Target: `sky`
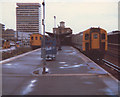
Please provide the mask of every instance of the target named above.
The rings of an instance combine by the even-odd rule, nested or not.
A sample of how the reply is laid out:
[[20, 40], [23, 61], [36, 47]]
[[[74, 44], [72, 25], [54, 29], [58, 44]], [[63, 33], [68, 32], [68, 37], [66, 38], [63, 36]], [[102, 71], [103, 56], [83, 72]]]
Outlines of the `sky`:
[[[46, 28], [44, 29], [48, 32], [52, 32], [52, 28], [54, 27], [54, 16], [56, 16], [56, 25], [59, 25], [59, 22], [64, 21], [66, 27], [70, 27], [73, 31], [74, 34], [76, 34], [80, 32], [90, 28], [91, 27], [100, 27], [104, 29], [108, 32], [115, 31], [113, 30], [118, 30], [118, 1], [120, 0], [45, 0], [45, 16], [46, 14], [45, 22]], [[40, 4], [44, 1], [42, 0], [18, 0], [20, 1], [16, 0], [0, 0], [0, 23], [4, 24], [6, 29], [8, 29], [7, 28], [16, 30], [16, 3], [25, 3], [25, 2], [30, 3], [40, 3]], [[41, 29], [42, 31], [42, 26]], [[42, 6], [40, 7], [42, 8]], [[42, 9], [40, 10], [42, 11]]]

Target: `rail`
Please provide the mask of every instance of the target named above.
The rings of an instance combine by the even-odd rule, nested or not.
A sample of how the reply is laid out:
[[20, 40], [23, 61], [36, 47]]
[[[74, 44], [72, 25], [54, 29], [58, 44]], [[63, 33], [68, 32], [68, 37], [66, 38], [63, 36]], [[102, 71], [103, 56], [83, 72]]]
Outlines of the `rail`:
[[105, 66], [106, 64], [109, 68], [110, 67], [118, 72], [120, 72], [120, 67], [104, 59], [101, 60], [105, 63]]
[[120, 44], [110, 43], [107, 44], [109, 45], [120, 46]]

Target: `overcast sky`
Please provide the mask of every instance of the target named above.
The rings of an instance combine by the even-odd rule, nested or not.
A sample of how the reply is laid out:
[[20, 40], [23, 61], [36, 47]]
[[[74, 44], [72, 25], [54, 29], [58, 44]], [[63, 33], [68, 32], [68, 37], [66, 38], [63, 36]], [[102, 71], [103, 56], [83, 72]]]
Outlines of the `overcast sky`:
[[[120, 0], [45, 0], [46, 4], [46, 25], [46, 31], [51, 32], [52, 32], [52, 28], [54, 27], [54, 16], [56, 16], [56, 22], [58, 26], [59, 24], [59, 22], [64, 21], [66, 27], [70, 27], [73, 31], [73, 33], [77, 33], [85, 30], [91, 27], [100, 27], [104, 29], [108, 32], [119, 29], [118, 28], [118, 1]], [[6, 29], [8, 28], [16, 30], [16, 4], [18, 0], [0, 0], [0, 23], [2, 23], [5, 25]], [[20, 3], [28, 2], [32, 2], [42, 3], [42, 1], [40, 0], [19, 0]]]

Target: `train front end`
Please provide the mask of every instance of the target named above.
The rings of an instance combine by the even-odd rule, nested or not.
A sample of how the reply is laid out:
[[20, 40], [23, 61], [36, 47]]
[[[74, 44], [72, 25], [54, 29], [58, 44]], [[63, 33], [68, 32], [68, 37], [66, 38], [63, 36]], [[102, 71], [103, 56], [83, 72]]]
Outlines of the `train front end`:
[[104, 55], [107, 50], [107, 33], [104, 29], [98, 28], [91, 28], [89, 29], [85, 31], [84, 30], [83, 37], [83, 50], [85, 53], [86, 54], [90, 57], [96, 60], [97, 59], [101, 59], [105, 56]]

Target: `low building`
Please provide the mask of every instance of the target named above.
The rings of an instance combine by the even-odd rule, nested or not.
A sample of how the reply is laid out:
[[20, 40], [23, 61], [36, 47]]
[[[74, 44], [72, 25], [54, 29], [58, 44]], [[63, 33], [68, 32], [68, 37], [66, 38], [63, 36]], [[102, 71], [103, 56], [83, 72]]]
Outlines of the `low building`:
[[12, 29], [6, 29], [6, 30], [2, 32], [2, 38], [4, 38], [6, 40], [10, 40], [14, 41], [15, 39], [15, 31]]
[[32, 32], [26, 32], [28, 33], [24, 32], [17, 32], [17, 40], [20, 41], [21, 41], [21, 43], [25, 46], [29, 46], [30, 44], [30, 35], [34, 33]]
[[70, 45], [71, 44], [70, 41], [71, 41], [72, 29], [68, 27], [65, 27], [65, 22], [61, 21], [63, 22], [60, 22], [60, 26], [57, 27], [59, 28], [53, 28], [53, 33], [45, 32], [51, 37], [55, 37], [56, 36], [57, 45], [59, 46], [62, 45]]
[[2, 38], [2, 33], [3, 33], [5, 29], [5, 25], [0, 23], [0, 38]]
[[26, 40], [30, 40], [30, 35], [33, 33], [31, 32], [26, 32], [28, 33], [24, 32], [17, 32], [17, 38], [19, 41]]
[[2, 37], [2, 33], [3, 33], [5, 29], [5, 25], [0, 23], [0, 49], [2, 46], [2, 42], [4, 39]]

